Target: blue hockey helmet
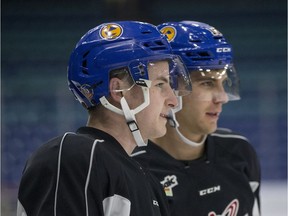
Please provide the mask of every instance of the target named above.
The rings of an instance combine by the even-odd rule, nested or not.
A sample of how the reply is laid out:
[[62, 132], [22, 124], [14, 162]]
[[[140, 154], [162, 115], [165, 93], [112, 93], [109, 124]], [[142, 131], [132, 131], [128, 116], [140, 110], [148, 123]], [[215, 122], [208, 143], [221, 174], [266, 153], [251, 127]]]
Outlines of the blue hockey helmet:
[[231, 46], [224, 37], [222, 33], [215, 28], [205, 23], [194, 21], [182, 21], [180, 22], [167, 22], [157, 26], [160, 31], [167, 36], [167, 38], [171, 45], [174, 54], [180, 55], [183, 61], [190, 72], [200, 72], [204, 76], [208, 76], [211, 70], [218, 70], [220, 75], [219, 77], [223, 77], [223, 72], [227, 77], [227, 81], [225, 85], [226, 92], [230, 100], [240, 100], [239, 91], [239, 79], [233, 64], [233, 54]]
[[191, 87], [189, 76], [187, 70], [182, 61], [177, 55], [172, 55], [172, 50], [165, 36], [160, 33], [156, 26], [146, 23], [134, 21], [117, 21], [119, 22], [105, 23], [100, 25], [88, 31], [80, 40], [71, 54], [68, 69], [68, 83], [69, 87], [79, 102], [87, 108], [95, 106], [100, 103], [100, 98], [109, 96], [109, 88], [110, 72], [116, 69], [127, 68], [135, 84], [140, 85], [145, 85], [144, 79], [149, 80], [148, 73], [148, 66], [149, 62], [164, 60], [168, 60], [170, 68], [170, 73], [171, 77], [176, 79], [171, 80], [174, 89], [179, 88], [178, 82], [175, 77], [182, 77], [187, 85], [184, 87], [188, 92]]

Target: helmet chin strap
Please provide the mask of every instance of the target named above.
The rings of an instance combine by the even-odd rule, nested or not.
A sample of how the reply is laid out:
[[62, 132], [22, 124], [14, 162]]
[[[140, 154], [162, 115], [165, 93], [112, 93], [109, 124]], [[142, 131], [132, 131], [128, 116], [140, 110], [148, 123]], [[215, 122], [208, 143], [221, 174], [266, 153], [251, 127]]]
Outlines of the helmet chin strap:
[[124, 97], [121, 98], [120, 102], [122, 110], [118, 108], [113, 105], [107, 100], [105, 96], [101, 97], [100, 101], [103, 106], [111, 111], [116, 113], [120, 115], [124, 115], [127, 124], [136, 142], [137, 146], [144, 146], [148, 145], [144, 141], [142, 137], [136, 120], [135, 115], [141, 111], [145, 108], [150, 104], [149, 89], [148, 87], [141, 87], [143, 94], [144, 98], [144, 102], [140, 105], [134, 109], [130, 109], [129, 105]]
[[169, 122], [170, 126], [174, 127], [178, 135], [183, 142], [191, 146], [196, 147], [203, 145], [206, 139], [207, 135], [205, 135], [201, 141], [197, 143], [198, 142], [194, 142], [185, 137], [179, 130], [179, 124], [176, 118], [176, 117], [175, 113], [181, 110], [182, 108], [182, 97], [178, 97], [178, 105], [177, 107], [170, 110], [169, 117]]
[[204, 143], [206, 139], [207, 135], [206, 134], [200, 142], [194, 142], [185, 137], [179, 130], [177, 126], [176, 129], [175, 127], [176, 131], [178, 134], [181, 140], [187, 144], [194, 147], [198, 147], [204, 144]]
[[142, 137], [138, 126], [137, 123], [135, 116], [136, 113], [132, 111], [135, 111], [130, 109], [128, 104], [125, 98], [123, 96], [120, 101], [124, 114], [126, 121], [127, 124], [130, 130], [131, 131], [135, 141], [136, 141], [137, 146], [145, 146], [148, 144], [146, 143], [145, 143]]

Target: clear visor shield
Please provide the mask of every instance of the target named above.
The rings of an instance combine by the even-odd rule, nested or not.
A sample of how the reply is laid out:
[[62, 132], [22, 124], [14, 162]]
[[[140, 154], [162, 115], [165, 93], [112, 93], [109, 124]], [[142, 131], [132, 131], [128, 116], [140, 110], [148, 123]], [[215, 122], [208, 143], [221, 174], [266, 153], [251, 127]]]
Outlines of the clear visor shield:
[[172, 58], [169, 64], [170, 85], [173, 90], [174, 90], [176, 95], [179, 96], [184, 96], [192, 92], [192, 85], [189, 73], [186, 67], [183, 63], [181, 59], [179, 57], [175, 57], [173, 58]]
[[146, 87], [150, 87], [153, 81], [159, 82], [159, 85], [172, 89], [177, 96], [183, 96], [191, 93], [192, 88], [191, 84], [191, 80], [187, 69], [180, 58], [174, 55], [167, 55], [165, 56], [155, 57], [149, 60], [141, 59], [137, 61], [132, 62], [129, 66], [131, 72], [135, 82], [139, 86]]
[[196, 70], [190, 70], [190, 76], [192, 81], [193, 89], [192, 93], [194, 98], [198, 100], [205, 101], [217, 101], [225, 103], [229, 101], [238, 100], [240, 99], [239, 90], [239, 79], [236, 72], [235, 68], [231, 65], [220, 69], [219, 68], [215, 69], [207, 69], [199, 68]]

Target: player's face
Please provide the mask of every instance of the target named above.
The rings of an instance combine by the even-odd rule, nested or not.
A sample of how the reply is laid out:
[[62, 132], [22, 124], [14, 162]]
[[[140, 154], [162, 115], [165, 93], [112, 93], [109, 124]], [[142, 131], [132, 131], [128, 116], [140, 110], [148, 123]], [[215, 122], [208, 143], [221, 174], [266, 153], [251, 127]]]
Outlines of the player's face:
[[149, 106], [137, 114], [136, 117], [141, 133], [142, 137], [147, 139], [156, 138], [165, 135], [166, 131], [166, 124], [167, 120], [166, 118], [171, 108], [177, 105], [177, 99], [173, 91], [170, 86], [169, 81], [169, 66], [167, 61], [157, 61], [159, 62], [150, 63], [148, 66], [149, 79], [152, 80], [150, 89], [149, 87], [150, 102]]
[[186, 96], [182, 98], [183, 102], [183, 106], [182, 110], [175, 114], [180, 125], [180, 130], [188, 130], [196, 135], [201, 135], [208, 134], [215, 131], [217, 127], [217, 122], [222, 111], [222, 105], [228, 101], [228, 97], [224, 89], [223, 85], [227, 78], [227, 74], [219, 74], [220, 70], [213, 70], [208, 73], [192, 72], [190, 74], [192, 82], [192, 90], [191, 94]]

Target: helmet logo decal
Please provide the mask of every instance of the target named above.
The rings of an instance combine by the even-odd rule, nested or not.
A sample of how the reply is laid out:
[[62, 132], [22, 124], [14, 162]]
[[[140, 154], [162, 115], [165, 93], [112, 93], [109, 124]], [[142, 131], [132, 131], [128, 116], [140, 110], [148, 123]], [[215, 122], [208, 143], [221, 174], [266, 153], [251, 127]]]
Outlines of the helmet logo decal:
[[85, 84], [81, 86], [80, 89], [81, 93], [87, 98], [90, 100], [93, 98], [93, 90], [90, 86], [90, 85]]
[[174, 38], [175, 38], [177, 33], [176, 29], [172, 26], [167, 26], [163, 27], [160, 31], [162, 34], [166, 35], [167, 38], [170, 43]]
[[118, 24], [114, 23], [108, 23], [110, 24], [105, 24], [101, 29], [99, 33], [101, 37], [102, 38], [108, 40], [115, 40], [121, 36], [123, 32], [123, 31], [122, 27]]
[[174, 175], [169, 175], [165, 177], [163, 181], [161, 181], [162, 186], [163, 185], [166, 196], [173, 197], [173, 192], [172, 188], [173, 188], [178, 185], [177, 177]]
[[94, 94], [93, 90], [90, 85], [86, 84], [81, 85], [81, 84], [75, 81], [71, 80], [72, 82], [77, 88], [86, 98], [90, 100], [92, 99]]

